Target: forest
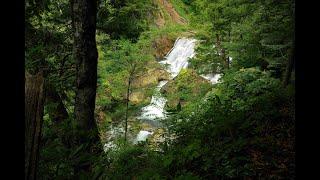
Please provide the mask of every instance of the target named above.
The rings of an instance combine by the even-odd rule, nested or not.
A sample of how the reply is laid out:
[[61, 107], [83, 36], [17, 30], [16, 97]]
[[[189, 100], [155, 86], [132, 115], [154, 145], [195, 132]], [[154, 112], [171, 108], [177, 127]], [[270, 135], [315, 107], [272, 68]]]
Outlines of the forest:
[[118, 179], [172, 179], [176, 180], [211, 179], [241, 179], [245, 180], [264, 179], [295, 179], [295, 121], [295, 0], [25, 0], [25, 161], [25, 179], [88, 179], [93, 180]]

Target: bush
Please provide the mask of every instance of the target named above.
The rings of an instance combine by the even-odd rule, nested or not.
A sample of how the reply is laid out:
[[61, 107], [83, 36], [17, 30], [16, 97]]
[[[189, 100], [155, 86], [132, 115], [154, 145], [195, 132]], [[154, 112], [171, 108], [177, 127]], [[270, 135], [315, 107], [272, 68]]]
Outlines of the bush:
[[250, 176], [255, 177], [268, 177], [272, 175], [277, 178], [291, 177], [295, 175], [292, 166], [294, 159], [294, 144], [293, 140], [294, 134], [294, 118], [290, 115], [294, 109], [294, 95], [287, 90], [282, 88], [278, 79], [273, 78], [267, 73], [255, 68], [250, 68], [228, 73], [223, 77], [222, 82], [201, 101], [190, 105], [178, 114], [171, 117], [167, 122], [171, 128], [170, 130], [177, 135], [177, 139], [171, 145], [167, 153], [173, 158], [170, 164], [170, 169], [174, 169], [174, 175], [186, 171], [205, 178], [230, 178]]

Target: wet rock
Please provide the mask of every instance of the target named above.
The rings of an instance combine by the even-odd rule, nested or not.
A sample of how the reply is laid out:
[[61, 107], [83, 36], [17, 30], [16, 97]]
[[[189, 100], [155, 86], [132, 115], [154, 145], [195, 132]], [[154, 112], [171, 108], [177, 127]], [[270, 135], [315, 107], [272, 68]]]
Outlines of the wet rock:
[[155, 57], [157, 61], [163, 60], [163, 59], [168, 52], [170, 51], [174, 44], [175, 40], [172, 38], [167, 37], [169, 36], [160, 36], [159, 38], [155, 39], [152, 45], [153, 48], [155, 49], [154, 56]]

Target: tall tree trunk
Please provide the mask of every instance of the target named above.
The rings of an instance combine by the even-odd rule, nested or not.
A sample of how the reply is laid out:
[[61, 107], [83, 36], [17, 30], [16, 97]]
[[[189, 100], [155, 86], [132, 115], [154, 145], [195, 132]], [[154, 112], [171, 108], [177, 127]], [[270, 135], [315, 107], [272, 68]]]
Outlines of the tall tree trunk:
[[[95, 37], [96, 27], [97, 0], [71, 0], [72, 14], [72, 22], [74, 36], [73, 55], [76, 61], [77, 76], [76, 83], [77, 93], [76, 91], [75, 106], [75, 134], [76, 146], [84, 145], [81, 152], [85, 156], [91, 156], [99, 153], [102, 151], [102, 147], [99, 142], [100, 141], [96, 122], [95, 123], [94, 115], [97, 79], [97, 60], [98, 56]], [[79, 163], [75, 166], [75, 172], [77, 175], [81, 171], [90, 172], [92, 168], [92, 162]]]
[[37, 168], [38, 164], [39, 150], [40, 141], [43, 118], [44, 100], [44, 82], [43, 73], [41, 72], [35, 75], [31, 75], [26, 71], [25, 78], [25, 180], [32, 180], [36, 179]]

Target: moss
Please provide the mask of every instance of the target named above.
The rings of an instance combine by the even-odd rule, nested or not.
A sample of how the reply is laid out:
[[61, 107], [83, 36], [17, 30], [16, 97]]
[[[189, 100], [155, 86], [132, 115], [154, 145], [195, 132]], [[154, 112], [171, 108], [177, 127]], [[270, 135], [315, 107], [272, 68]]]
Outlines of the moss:
[[183, 69], [176, 78], [168, 82], [161, 90], [162, 93], [166, 96], [167, 100], [167, 104], [168, 108], [176, 108], [180, 101], [181, 105], [184, 106], [190, 102], [200, 98], [204, 96], [212, 87], [212, 85], [206, 80], [197, 74], [194, 70], [190, 69]]

